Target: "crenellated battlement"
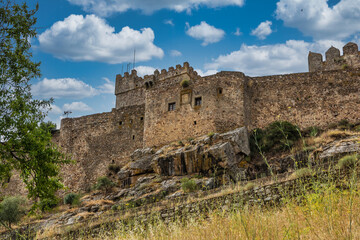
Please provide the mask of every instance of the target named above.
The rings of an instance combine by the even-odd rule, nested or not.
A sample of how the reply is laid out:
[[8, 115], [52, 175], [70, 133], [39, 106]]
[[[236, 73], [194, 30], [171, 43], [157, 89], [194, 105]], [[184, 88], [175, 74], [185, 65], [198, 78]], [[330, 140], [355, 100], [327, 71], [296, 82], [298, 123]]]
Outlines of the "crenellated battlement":
[[182, 67], [179, 63], [175, 68], [173, 67], [169, 67], [168, 70], [162, 69], [160, 73], [159, 70], [155, 70], [152, 75], [145, 75], [142, 79], [142, 77], [137, 76], [137, 71], [132, 69], [131, 73], [125, 72], [123, 77], [120, 73], [116, 77], [115, 95], [116, 95], [138, 88], [144, 87], [147, 89], [153, 86], [157, 81], [161, 81], [166, 79], [180, 76], [186, 74], [188, 74], [190, 78], [199, 77], [198, 73], [191, 67], [188, 62], [184, 62]]
[[138, 76], [137, 77], [137, 72], [136, 70], [132, 70], [130, 74], [127, 72], [124, 73], [124, 76], [121, 76], [121, 74], [118, 74], [116, 77], [115, 91], [115, 95], [132, 90], [137, 88], [142, 87], [144, 79]]
[[325, 56], [325, 60], [324, 62], [320, 53], [309, 52], [308, 59], [309, 72], [321, 71], [336, 70], [348, 68], [360, 68], [360, 53], [358, 50], [358, 45], [352, 42], [348, 42], [343, 48], [343, 55], [340, 54], [340, 50], [332, 46], [326, 51]]

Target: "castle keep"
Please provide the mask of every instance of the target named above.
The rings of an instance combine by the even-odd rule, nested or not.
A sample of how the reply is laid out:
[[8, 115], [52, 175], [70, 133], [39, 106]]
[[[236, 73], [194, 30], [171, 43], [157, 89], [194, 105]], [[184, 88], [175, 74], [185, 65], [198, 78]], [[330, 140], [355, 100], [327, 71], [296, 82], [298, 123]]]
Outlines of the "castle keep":
[[116, 106], [109, 112], [76, 118], [66, 118], [62, 120], [60, 132], [53, 138], [65, 151], [70, 153], [77, 162], [76, 166], [66, 166], [63, 172], [72, 176], [64, 177], [66, 185], [71, 186], [75, 189], [83, 189], [86, 184], [93, 183], [97, 177], [105, 175], [108, 165], [114, 163], [126, 166], [130, 154], [138, 148], [157, 147], [176, 141], [204, 135], [210, 132], [223, 132], [244, 126], [250, 129], [263, 127], [276, 120], [289, 121], [303, 128], [314, 126], [322, 126], [345, 119], [352, 121], [360, 121], [360, 55], [356, 43], [349, 43], [344, 46], [342, 57], [338, 49], [331, 47], [326, 53], [326, 61], [322, 60], [321, 54], [309, 52], [309, 72], [261, 77], [249, 77], [240, 72], [220, 72], [212, 76], [200, 77], [187, 62], [160, 72], [156, 70], [151, 76], [138, 77], [136, 71], [116, 76]]

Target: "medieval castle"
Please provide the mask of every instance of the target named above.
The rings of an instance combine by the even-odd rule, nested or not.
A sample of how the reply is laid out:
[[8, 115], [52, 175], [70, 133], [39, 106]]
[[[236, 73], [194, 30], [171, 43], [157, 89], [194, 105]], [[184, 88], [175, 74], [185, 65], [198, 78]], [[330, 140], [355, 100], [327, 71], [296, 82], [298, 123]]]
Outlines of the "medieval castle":
[[203, 77], [199, 76], [187, 62], [160, 72], [156, 70], [152, 76], [138, 77], [136, 71], [116, 76], [116, 105], [113, 111], [76, 118], [64, 118], [61, 123], [61, 129], [54, 137], [56, 142], [77, 161], [76, 166], [67, 166], [70, 177], [65, 183], [75, 189], [82, 189], [85, 182], [93, 182], [98, 177], [104, 175], [108, 165], [112, 163], [125, 165], [131, 152], [139, 148], [159, 146], [175, 141], [204, 135], [210, 132], [223, 132], [243, 126], [252, 129], [265, 126], [276, 120], [286, 120], [303, 128], [311, 126], [322, 126], [345, 119], [352, 121], [360, 121], [360, 54], [356, 43], [347, 43], [343, 49], [343, 57], [338, 49], [331, 47], [326, 53], [326, 58], [324, 62], [321, 54], [309, 52], [309, 72], [292, 74], [258, 77], [249, 77], [240, 72], [223, 71], [214, 75]]

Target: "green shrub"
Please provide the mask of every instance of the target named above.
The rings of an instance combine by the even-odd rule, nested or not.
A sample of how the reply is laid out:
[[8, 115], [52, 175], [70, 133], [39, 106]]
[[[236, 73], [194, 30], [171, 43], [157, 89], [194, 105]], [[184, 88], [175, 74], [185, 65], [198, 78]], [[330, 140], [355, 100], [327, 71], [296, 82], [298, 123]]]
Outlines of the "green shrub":
[[250, 138], [250, 146], [252, 152], [257, 152], [261, 151], [266, 152], [273, 150], [281, 151], [288, 150], [293, 146], [296, 140], [300, 139], [301, 135], [300, 136], [300, 131], [298, 127], [286, 121], [275, 121], [267, 126], [264, 130], [262, 129], [256, 129], [252, 131]]
[[358, 154], [353, 154], [355, 155], [348, 155], [341, 158], [338, 162], [336, 166], [339, 169], [347, 169], [356, 167], [358, 164], [360, 157]]
[[196, 190], [197, 190], [198, 187], [196, 183], [193, 179], [191, 179], [184, 177], [186, 178], [181, 179], [181, 188], [182, 188], [184, 192], [192, 192]]
[[64, 200], [64, 204], [73, 205], [78, 205], [80, 202], [80, 195], [75, 193], [70, 193], [66, 195], [65, 194]]
[[26, 202], [24, 198], [18, 197], [6, 197], [0, 204], [0, 222], [5, 225], [9, 228], [11, 228], [11, 224], [14, 223], [18, 222], [23, 215], [25, 215], [26, 212], [24, 207], [25, 203]]
[[111, 172], [115, 173], [115, 174], [119, 172], [121, 167], [118, 165], [114, 164], [110, 164], [108, 167], [108, 170]]
[[180, 84], [183, 88], [184, 86], [184, 88], [189, 86], [190, 84], [189, 80], [182, 80]]
[[108, 192], [115, 184], [107, 177], [101, 177], [97, 179], [97, 183], [94, 185], [94, 189], [103, 191]]
[[40, 200], [39, 206], [40, 210], [44, 212], [44, 211], [48, 211], [52, 209], [58, 205], [59, 201], [59, 199], [57, 198], [46, 198], [41, 201]]

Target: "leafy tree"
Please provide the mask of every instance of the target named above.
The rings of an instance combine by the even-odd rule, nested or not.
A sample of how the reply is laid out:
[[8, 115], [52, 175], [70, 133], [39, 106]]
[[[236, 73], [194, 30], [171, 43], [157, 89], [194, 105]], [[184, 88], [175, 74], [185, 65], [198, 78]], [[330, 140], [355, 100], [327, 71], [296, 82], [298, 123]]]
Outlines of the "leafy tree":
[[0, 204], [0, 224], [6, 227], [7, 228], [11, 229], [11, 224], [18, 222], [20, 219], [26, 212], [24, 207], [25, 201], [23, 198], [19, 197], [6, 197]]
[[20, 175], [28, 190], [28, 197], [34, 200], [33, 210], [43, 201], [55, 200], [55, 191], [63, 187], [58, 176], [60, 165], [65, 164], [70, 162], [68, 158], [57, 150], [56, 146], [51, 141], [51, 134], [48, 125], [43, 123], [44, 119], [52, 101], [36, 100], [32, 98], [29, 80], [40, 77], [40, 63], [33, 62], [32, 59], [30, 39], [36, 37], [36, 32], [34, 26], [37, 20], [34, 16], [38, 9], [38, 4], [34, 10], [29, 10], [26, 3], [18, 4], [14, 1], [8, 0], [0, 0], [0, 184], [6, 184], [9, 180], [13, 171], [16, 170]]
[[94, 185], [94, 189], [99, 190], [105, 191], [105, 193], [109, 192], [115, 184], [107, 177], [105, 175], [104, 177], [100, 177], [97, 179], [97, 183]]

